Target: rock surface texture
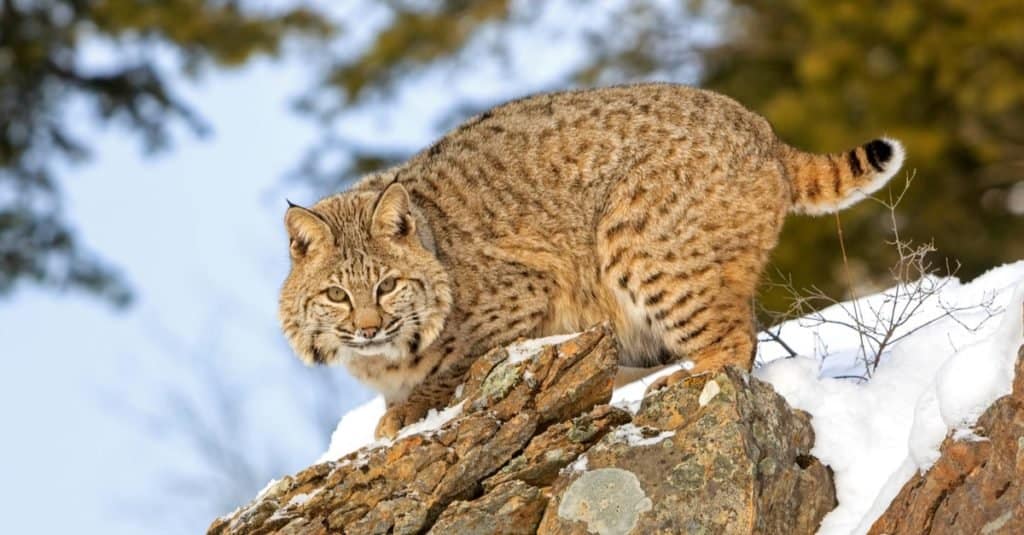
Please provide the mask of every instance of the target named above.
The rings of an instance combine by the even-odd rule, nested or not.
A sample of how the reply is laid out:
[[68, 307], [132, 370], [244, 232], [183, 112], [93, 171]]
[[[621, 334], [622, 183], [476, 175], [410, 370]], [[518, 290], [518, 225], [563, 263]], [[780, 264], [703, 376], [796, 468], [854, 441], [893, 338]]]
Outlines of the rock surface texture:
[[318, 464], [269, 486], [256, 500], [210, 525], [209, 534], [458, 533], [462, 534], [577, 533], [619, 534], [680, 533], [815, 533], [821, 518], [836, 505], [831, 473], [809, 454], [814, 436], [806, 414], [792, 410], [769, 386], [735, 370], [689, 378], [647, 397], [636, 414], [609, 405], [617, 358], [608, 329], [597, 327], [561, 344], [543, 347], [526, 359], [510, 359], [507, 349], [497, 349], [477, 361], [447, 414], [458, 414], [438, 428], [359, 450], [337, 461]]
[[942, 444], [940, 458], [924, 475], [918, 474], [907, 482], [887, 510], [875, 523], [869, 533], [873, 535], [927, 534], [974, 534], [987, 535], [1024, 533], [1024, 345], [1019, 350], [1012, 393], [999, 399], [989, 407], [976, 424], [975, 433], [984, 440], [958, 441], [949, 435]]

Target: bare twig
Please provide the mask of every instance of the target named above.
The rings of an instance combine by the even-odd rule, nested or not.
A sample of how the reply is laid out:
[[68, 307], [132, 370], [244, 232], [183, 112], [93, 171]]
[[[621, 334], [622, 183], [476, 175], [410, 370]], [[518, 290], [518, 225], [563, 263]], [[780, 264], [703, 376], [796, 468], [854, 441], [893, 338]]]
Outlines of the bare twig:
[[792, 358], [798, 356], [797, 352], [790, 347], [779, 335], [779, 333], [773, 332], [771, 328], [761, 331], [765, 334], [773, 341], [779, 344], [786, 350], [788, 354], [788, 358]]
[[[907, 177], [902, 189], [895, 195], [890, 191], [888, 201], [872, 198], [888, 209], [894, 238], [886, 244], [895, 249], [898, 261], [889, 269], [894, 286], [883, 294], [866, 300], [858, 299], [850, 269], [840, 219], [836, 219], [841, 254], [851, 301], [841, 302], [829, 296], [817, 287], [797, 289], [789, 278], [773, 285], [789, 293], [792, 305], [782, 316], [789, 318], [799, 317], [801, 324], [807, 327], [833, 325], [853, 330], [859, 338], [858, 352], [865, 371], [862, 380], [871, 379], [884, 354], [897, 342], [941, 320], [949, 319], [972, 333], [1000, 312], [994, 305], [995, 294], [987, 294], [978, 302], [964, 305], [946, 302], [942, 298], [942, 292], [954, 278], [960, 266], [948, 262], [939, 270], [929, 259], [936, 250], [932, 242], [917, 245], [900, 236], [895, 210], [906, 194], [914, 178], [912, 174]], [[791, 355], [796, 353], [781, 338], [780, 334], [770, 328], [762, 331], [771, 340], [783, 346]], [[980, 313], [978, 323], [968, 324], [963, 317]], [[823, 345], [817, 351], [826, 358], [832, 353]], [[832, 306], [834, 310], [826, 316], [820, 310]]]

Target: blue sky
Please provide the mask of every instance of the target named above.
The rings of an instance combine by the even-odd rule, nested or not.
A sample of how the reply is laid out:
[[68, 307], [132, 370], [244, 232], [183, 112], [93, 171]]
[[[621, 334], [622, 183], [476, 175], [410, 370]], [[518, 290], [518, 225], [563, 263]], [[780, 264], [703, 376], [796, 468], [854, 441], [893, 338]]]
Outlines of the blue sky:
[[[138, 297], [134, 306], [122, 312], [77, 293], [56, 295], [26, 286], [0, 305], [4, 359], [0, 359], [0, 400], [6, 429], [0, 450], [7, 480], [0, 497], [9, 512], [5, 529], [12, 533], [38, 531], [38, 518], [45, 518], [48, 532], [139, 533], [135, 517], [149, 515], [147, 502], [168, 492], [159, 481], [168, 471], [204, 469], [180, 437], [154, 435], [131, 416], [137, 410], [169, 416], [163, 390], [178, 391], [203, 403], [192, 359], [205, 358], [241, 384], [258, 386], [245, 408], [254, 423], [248, 427], [255, 436], [237, 437], [261, 448], [261, 442], [274, 442], [287, 449], [293, 471], [315, 459], [326, 446], [315, 432], [294, 422], [307, 401], [301, 380], [284, 380], [302, 373], [276, 328], [276, 291], [287, 270], [287, 250], [281, 219], [286, 195], [299, 202], [312, 201], [312, 194], [288, 185], [282, 178], [317, 135], [313, 125], [291, 112], [286, 105], [310, 80], [294, 63], [261, 62], [242, 71], [207, 76], [200, 84], [177, 86], [215, 128], [213, 136], [201, 140], [182, 132], [172, 152], [153, 158], [142, 155], [137, 140], [118, 128], [81, 128], [95, 148], [95, 158], [86, 165], [63, 170], [68, 215], [93, 249], [124, 270]], [[346, 392], [337, 402], [337, 414], [370, 395], [353, 382], [342, 379]], [[154, 532], [195, 531], [203, 526], [170, 522]], [[286, 427], [289, 438], [265, 438]], [[317, 371], [344, 377], [341, 368]]]

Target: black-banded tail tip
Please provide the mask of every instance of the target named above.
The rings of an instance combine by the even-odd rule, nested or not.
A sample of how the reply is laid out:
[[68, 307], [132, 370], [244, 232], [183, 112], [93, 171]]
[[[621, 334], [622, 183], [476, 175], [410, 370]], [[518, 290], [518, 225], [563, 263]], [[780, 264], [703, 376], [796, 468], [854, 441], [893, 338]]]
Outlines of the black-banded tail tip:
[[892, 138], [881, 137], [862, 145], [867, 160], [868, 170], [874, 172], [869, 182], [862, 184], [857, 188], [858, 194], [852, 195], [850, 199], [852, 201], [860, 196], [867, 195], [881, 188], [885, 183], [899, 172], [904, 162], [905, 156], [905, 150], [900, 142]]
[[882, 174], [890, 176], [894, 175], [903, 165], [905, 157], [905, 150], [902, 144], [897, 140], [887, 137], [882, 137], [871, 141], [863, 145], [863, 149], [870, 166], [877, 174]]
[[885, 168], [886, 164], [891, 160], [895, 151], [892, 140], [882, 139], [876, 139], [864, 145], [864, 149], [869, 163], [877, 172], [882, 172]]

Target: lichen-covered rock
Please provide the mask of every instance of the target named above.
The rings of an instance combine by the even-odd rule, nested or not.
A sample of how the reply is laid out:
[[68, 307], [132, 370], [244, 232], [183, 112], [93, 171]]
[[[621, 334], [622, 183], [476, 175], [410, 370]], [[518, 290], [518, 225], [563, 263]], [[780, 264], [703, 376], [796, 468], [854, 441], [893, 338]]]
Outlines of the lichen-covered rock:
[[569, 533], [810, 533], [835, 502], [830, 473], [808, 454], [814, 438], [805, 413], [791, 411], [771, 388], [736, 370], [690, 378], [648, 397], [636, 416], [609, 405], [617, 359], [614, 340], [605, 326], [553, 345], [533, 344], [530, 351], [498, 349], [477, 360], [447, 414], [455, 416], [436, 429], [365, 448], [334, 462], [318, 464], [269, 486], [254, 502], [211, 524], [210, 534], [467, 533], [472, 534]]
[[[272, 533], [287, 529], [294, 533], [420, 533], [428, 530], [454, 500], [474, 500], [480, 493], [482, 481], [498, 471], [527, 446], [541, 425], [572, 418], [610, 400], [617, 359], [614, 343], [607, 328], [599, 326], [561, 344], [544, 348], [530, 358], [516, 361], [509, 359], [506, 349], [498, 349], [478, 360], [471, 369], [461, 397], [453, 402], [462, 406], [462, 414], [446, 423], [441, 429], [403, 438], [391, 444], [357, 451], [335, 462], [322, 463], [276, 483], [254, 501], [233, 514], [215, 521], [209, 528], [209, 534]], [[503, 494], [477, 500], [481, 504], [509, 503], [510, 497]], [[533, 507], [542, 510], [543, 503], [523, 506], [524, 515]], [[455, 523], [463, 521], [448, 514], [445, 522]], [[508, 493], [509, 485], [492, 491]]]
[[577, 462], [552, 485], [552, 495], [538, 533], [599, 533], [603, 535], [634, 533], [739, 533], [788, 534], [815, 533], [822, 517], [836, 505], [831, 473], [808, 453], [814, 441], [807, 414], [790, 410], [783, 399], [768, 386], [733, 368], [718, 374], [692, 377], [649, 396], [632, 422], [614, 429], [585, 453], [586, 463]]
[[[580, 522], [585, 525], [587, 532], [609, 535], [633, 533], [636, 528], [641, 515], [651, 510], [653, 506], [651, 498], [647, 496], [635, 472], [618, 468], [599, 468], [594, 470], [586, 470], [570, 484], [560, 497], [557, 508], [558, 517], [566, 520]], [[542, 533], [551, 530], [550, 524]]]
[[982, 440], [959, 441], [950, 436], [943, 442], [939, 459], [924, 475], [917, 474], [907, 482], [884, 514], [875, 522], [869, 533], [877, 535], [920, 534], [978, 534], [987, 535], [1024, 533], [1024, 345], [1019, 350], [1012, 393], [994, 402], [978, 420], [975, 432]]

